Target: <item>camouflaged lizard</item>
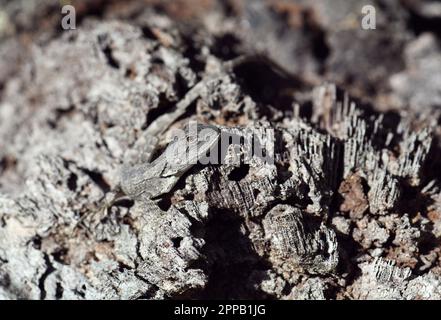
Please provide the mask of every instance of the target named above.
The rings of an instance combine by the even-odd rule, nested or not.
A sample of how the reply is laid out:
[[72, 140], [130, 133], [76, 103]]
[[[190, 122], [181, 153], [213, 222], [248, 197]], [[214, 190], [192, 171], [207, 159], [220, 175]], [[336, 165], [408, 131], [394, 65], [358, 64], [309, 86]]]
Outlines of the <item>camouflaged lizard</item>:
[[[189, 106], [205, 92], [210, 82], [219, 80], [238, 66], [247, 62], [264, 59], [261, 55], [244, 55], [220, 64], [216, 59], [213, 60], [204, 77], [190, 89], [184, 97], [176, 105], [174, 110], [159, 117], [143, 132], [138, 141], [142, 142], [143, 148], [137, 164], [131, 165], [127, 158], [121, 170], [120, 183], [114, 191], [110, 192], [105, 196], [104, 203], [100, 210], [96, 211], [93, 215], [97, 214], [100, 218], [107, 215], [107, 210], [117, 201], [126, 197], [136, 201], [141, 200], [149, 209], [154, 205], [157, 210], [156, 202], [160, 196], [171, 191], [181, 177], [186, 172], [203, 157], [216, 145], [221, 136], [220, 127], [198, 124], [196, 131], [192, 132], [187, 128], [184, 135], [169, 144], [164, 152], [152, 162], [150, 161], [159, 144], [159, 139], [187, 110]], [[184, 161], [180, 161], [183, 157], [177, 153], [188, 155]], [[177, 154], [174, 160], [166, 154]], [[82, 223], [86, 215], [80, 219], [77, 225]]]
[[121, 172], [121, 188], [125, 195], [129, 196], [133, 200], [141, 200], [145, 202], [152, 201], [159, 196], [170, 192], [182, 175], [190, 169], [202, 157], [217, 144], [220, 136], [220, 131], [216, 126], [197, 124], [195, 130], [190, 130], [188, 125], [184, 130], [185, 134], [169, 144], [164, 152], [156, 159], [150, 163], [143, 163], [133, 166], [124, 166]]
[[[220, 130], [214, 126], [197, 124], [196, 134], [186, 130], [186, 134], [178, 140], [171, 142], [160, 156], [152, 162], [150, 161], [159, 144], [159, 137], [164, 134], [177, 119], [182, 116], [193, 102], [200, 97], [210, 81], [219, 79], [236, 66], [251, 59], [245, 55], [217, 66], [218, 69], [208, 74], [188, 91], [184, 98], [177, 103], [174, 110], [159, 117], [145, 130], [140, 138], [145, 144], [140, 164], [131, 165], [126, 164], [122, 167], [119, 186], [105, 196], [104, 205], [94, 214], [106, 215], [108, 209], [118, 200], [127, 197], [133, 200], [141, 200], [148, 206], [155, 203], [158, 197], [171, 191], [183, 174], [187, 171], [216, 144], [220, 136]], [[172, 161], [166, 154], [171, 154], [177, 150], [182, 151], [189, 155], [186, 162]], [[77, 225], [83, 221], [86, 215], [80, 219]], [[196, 144], [187, 142], [196, 139]]]

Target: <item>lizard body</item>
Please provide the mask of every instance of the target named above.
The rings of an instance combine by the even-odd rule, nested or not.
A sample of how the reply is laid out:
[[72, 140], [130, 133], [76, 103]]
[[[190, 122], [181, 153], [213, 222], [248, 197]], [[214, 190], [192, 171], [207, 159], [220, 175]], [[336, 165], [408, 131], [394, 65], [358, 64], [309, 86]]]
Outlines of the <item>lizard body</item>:
[[140, 199], [146, 200], [155, 198], [170, 191], [184, 173], [188, 171], [202, 156], [205, 156], [208, 151], [215, 146], [220, 136], [220, 131], [216, 126], [197, 124], [193, 133], [188, 126], [184, 129], [184, 134], [176, 140], [171, 142], [160, 156], [151, 163], [143, 163], [133, 166], [124, 166], [121, 172], [121, 187], [123, 192], [133, 200]]

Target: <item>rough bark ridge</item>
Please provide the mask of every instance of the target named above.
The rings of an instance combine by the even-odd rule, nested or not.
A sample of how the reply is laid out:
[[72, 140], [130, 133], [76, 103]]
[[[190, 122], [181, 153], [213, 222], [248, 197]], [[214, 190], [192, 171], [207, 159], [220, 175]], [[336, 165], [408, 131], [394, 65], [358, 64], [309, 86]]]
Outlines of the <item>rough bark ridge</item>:
[[[406, 29], [403, 16], [426, 19], [424, 6], [382, 5], [379, 17], [393, 21], [383, 33], [364, 33], [342, 23], [337, 29], [328, 28], [342, 17], [323, 14], [329, 1], [312, 1], [311, 8], [302, 1], [243, 2], [241, 6], [207, 1], [197, 25], [181, 24], [173, 8], [159, 1], [147, 8], [131, 0], [117, 16], [110, 8], [101, 19], [84, 19], [76, 32], [40, 31], [16, 69], [11, 62], [23, 44], [7, 38], [0, 47], [10, 57], [1, 62], [7, 73], [0, 80], [0, 298], [57, 299], [263, 298], [278, 299], [333, 299], [350, 298], [441, 299], [441, 180], [436, 169], [441, 153], [436, 105], [440, 102], [439, 81], [439, 48], [435, 34], [430, 33], [419, 36]], [[274, 164], [254, 155], [248, 162], [233, 160], [234, 143], [226, 153], [226, 164], [196, 165], [180, 179], [171, 192], [161, 195], [157, 206], [148, 206], [139, 201], [120, 200], [100, 215], [93, 214], [119, 182], [119, 170], [124, 161], [139, 161], [148, 146], [143, 133], [155, 119], [176, 110], [176, 106], [201, 79], [207, 79], [172, 127], [180, 127], [190, 120], [218, 126], [224, 135], [246, 136], [250, 132], [265, 139], [269, 128], [274, 135]], [[389, 58], [406, 47], [405, 58], [385, 60], [372, 70], [377, 57], [371, 44], [381, 43], [385, 34], [394, 37], [384, 50]], [[228, 70], [221, 66], [243, 54], [256, 56]], [[332, 83], [317, 85], [324, 79], [334, 80], [365, 100], [355, 99]], [[347, 48], [354, 36], [372, 50]], [[334, 1], [348, 12], [356, 9], [356, 1]], [[166, 132], [160, 136], [160, 153], [168, 144]], [[3, 0], [6, 13], [14, 12], [12, 3]], [[390, 79], [388, 92], [379, 79]], [[287, 33], [277, 32], [277, 23], [283, 24]], [[26, 32], [26, 26], [17, 21], [15, 27]], [[399, 109], [378, 111], [391, 104]]]

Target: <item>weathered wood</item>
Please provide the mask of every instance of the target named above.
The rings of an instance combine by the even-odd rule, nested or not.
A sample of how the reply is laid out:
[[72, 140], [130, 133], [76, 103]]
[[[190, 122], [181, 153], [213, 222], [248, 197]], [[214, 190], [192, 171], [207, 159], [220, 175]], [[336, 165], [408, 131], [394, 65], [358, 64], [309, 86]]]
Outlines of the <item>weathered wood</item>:
[[[165, 1], [163, 14], [132, 1], [126, 12], [118, 14], [108, 7], [100, 20], [84, 19], [77, 31], [57, 33], [41, 27], [34, 31], [18, 20], [15, 26], [33, 40], [31, 49], [11, 38], [0, 44], [0, 51], [6, 53], [0, 65], [7, 75], [0, 75], [0, 299], [117, 299], [218, 298], [324, 299], [354, 298], [440, 299], [441, 179], [437, 170], [440, 158], [439, 95], [439, 47], [431, 34], [418, 37], [403, 23], [408, 12], [428, 13], [415, 4], [405, 8], [392, 1], [379, 10], [379, 19], [395, 13], [393, 26], [384, 26], [383, 34], [333, 27], [358, 7], [359, 0], [339, 2], [339, 10], [331, 11], [328, 0], [287, 4], [277, 1], [252, 1], [228, 10], [215, 0], [212, 9], [200, 12], [197, 26], [180, 24]], [[202, 141], [191, 163], [170, 161], [166, 154], [173, 150], [176, 160], [186, 160], [186, 140], [195, 138], [189, 134], [176, 141], [171, 139], [171, 130], [184, 128], [189, 121], [197, 121], [201, 128], [211, 128], [212, 139]], [[387, 56], [383, 62], [370, 46], [382, 42], [383, 37], [390, 38], [383, 51]], [[325, 79], [333, 79], [364, 101], [360, 101], [331, 83], [319, 84]], [[12, 16], [16, 7], [9, 3], [3, 9]], [[120, 185], [125, 197], [112, 199]], [[28, 16], [38, 19], [37, 9], [29, 8]], [[247, 143], [259, 141], [252, 154]], [[391, 84], [391, 92], [383, 90], [387, 79]], [[207, 151], [218, 161], [208, 163]], [[325, 16], [311, 14], [329, 11], [333, 13]]]

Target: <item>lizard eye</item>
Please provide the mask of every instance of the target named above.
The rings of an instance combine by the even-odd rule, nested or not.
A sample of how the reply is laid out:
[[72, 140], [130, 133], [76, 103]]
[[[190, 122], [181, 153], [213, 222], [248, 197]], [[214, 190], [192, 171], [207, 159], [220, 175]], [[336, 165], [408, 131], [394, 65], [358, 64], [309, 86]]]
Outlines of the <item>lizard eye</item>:
[[192, 136], [190, 137], [188, 137], [187, 140], [189, 143], [193, 143], [197, 141], [196, 137]]

